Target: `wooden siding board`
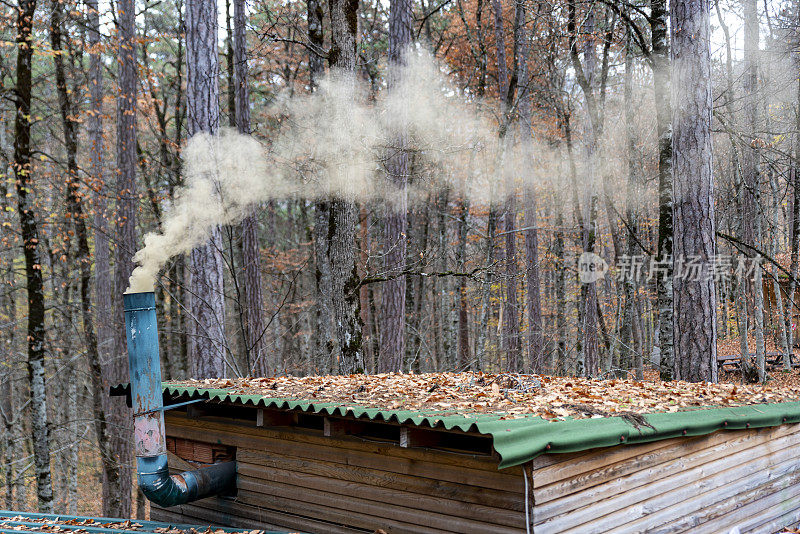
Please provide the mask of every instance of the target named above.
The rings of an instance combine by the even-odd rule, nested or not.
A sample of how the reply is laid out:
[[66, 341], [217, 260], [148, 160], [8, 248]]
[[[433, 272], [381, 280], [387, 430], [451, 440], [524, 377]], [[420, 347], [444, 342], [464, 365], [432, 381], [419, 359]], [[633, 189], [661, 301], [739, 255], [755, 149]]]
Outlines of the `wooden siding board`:
[[762, 515], [768, 519], [763, 523], [747, 528], [746, 534], [773, 534], [785, 527], [791, 525], [796, 525], [800, 520], [800, 507], [783, 514], [776, 519], [772, 511], [766, 514], [761, 514], [758, 519], [760, 520]]
[[170, 521], [178, 521], [177, 518], [186, 517], [192, 518], [196, 521], [205, 521], [219, 513], [217, 508], [223, 508], [229, 516], [230, 526], [237, 528], [258, 529], [272, 529], [283, 530], [290, 529], [313, 534], [317, 533], [344, 534], [371, 534], [373, 530], [352, 528], [325, 521], [319, 521], [299, 515], [295, 515], [276, 510], [247, 505], [241, 502], [236, 502], [220, 505], [216, 499], [200, 501], [194, 504], [180, 506], [170, 510], [158, 509], [158, 515]]
[[[253, 421], [238, 420], [234, 421], [216, 417], [197, 420], [186, 417], [184, 413], [169, 411], [164, 413], [166, 426], [175, 425], [209, 431], [222, 431], [233, 435], [262, 437], [342, 448], [368, 449], [387, 457], [408, 458], [431, 461], [447, 465], [494, 472], [498, 472], [498, 457], [491, 455], [462, 453], [454, 454], [442, 454], [443, 451], [429, 450], [421, 448], [399, 448], [399, 441], [395, 444], [382, 442], [378, 443], [351, 437], [344, 439], [324, 437], [321, 430], [317, 431], [303, 428], [267, 427], [257, 427]], [[521, 476], [521, 468], [517, 466], [503, 469], [503, 473]], [[331, 443], [332, 438], [336, 444]]]
[[[748, 462], [748, 456], [752, 454], [749, 448], [732, 451], [722, 444], [714, 448], [716, 454], [698, 458], [694, 456], [669, 462], [669, 470], [660, 465], [657, 469], [638, 472], [613, 482], [591, 488], [587, 491], [570, 495], [563, 504], [562, 510], [566, 512], [576, 503], [584, 504], [586, 492], [601, 492], [606, 495], [616, 495], [573, 510], [568, 513], [563, 513], [544, 522], [559, 533], [619, 510], [632, 511], [636, 503], [643, 503], [651, 510], [660, 502], [664, 494], [676, 488], [682, 489], [691, 486], [694, 481], [714, 478], [717, 472]], [[796, 436], [789, 435], [772, 442], [775, 446], [790, 447], [796, 440]], [[633, 478], [640, 479], [635, 488], [627, 491], [626, 482]], [[640, 484], [641, 479], [648, 479], [650, 483]], [[670, 476], [665, 476], [664, 472], [671, 472]]]
[[[232, 432], [228, 429], [195, 427], [191, 425], [172, 423], [168, 432], [172, 436], [193, 439], [216, 439], [229, 445], [306, 458], [320, 459], [372, 469], [383, 470], [414, 476], [429, 477], [434, 472], [437, 478], [456, 483], [522, 493], [524, 489], [520, 468], [517, 476], [496, 471], [496, 463], [494, 471], [464, 467], [436, 462], [439, 456], [445, 458], [451, 454], [440, 452], [435, 455], [427, 451], [420, 451], [400, 448], [396, 446], [377, 446], [373, 443], [357, 441], [355, 439], [319, 438], [319, 443], [314, 439], [293, 441], [270, 435], [267, 430], [258, 429], [263, 435], [255, 433], [246, 435]], [[406, 452], [404, 456], [390, 454], [386, 452], [393, 448]]]
[[[450, 531], [480, 534], [505, 534], [518, 533], [524, 526], [524, 517], [520, 517], [516, 527], [511, 527], [493, 524], [490, 517], [486, 522], [473, 520], [453, 515], [432, 512], [398, 504], [388, 505], [384, 502], [378, 502], [353, 495], [351, 487], [347, 492], [337, 493], [324, 485], [317, 489], [303, 487], [272, 481], [268, 482], [245, 476], [239, 476], [239, 499], [252, 499], [251, 504], [258, 504], [259, 497], [266, 504], [274, 499], [295, 501], [290, 505], [303, 508], [309, 505], [318, 505], [341, 510], [348, 518], [347, 523], [354, 526], [379, 528], [381, 521], [390, 520], [411, 525], [418, 529], [428, 528], [445, 532]], [[420, 495], [419, 500], [426, 498]], [[322, 513], [331, 513], [327, 510]]]
[[356, 466], [325, 461], [264, 452], [248, 449], [240, 449], [237, 454], [239, 464], [245, 469], [251, 469], [260, 466], [364, 484], [372, 486], [391, 488], [414, 494], [425, 495], [460, 502], [465, 507], [475, 504], [517, 512], [524, 512], [524, 496], [517, 493], [495, 490], [468, 485], [452, 483], [434, 478], [423, 478], [379, 470], [361, 468]]
[[278, 510], [295, 515], [305, 514], [309, 519], [317, 519], [324, 518], [329, 521], [336, 524], [373, 531], [380, 528], [392, 533], [406, 533], [429, 534], [458, 533], [458, 530], [435, 528], [401, 521], [382, 515], [372, 515], [363, 510], [370, 508], [362, 506], [357, 509], [348, 508], [345, 504], [345, 500], [333, 501], [327, 499], [322, 502], [308, 502], [285, 496], [252, 491], [249, 485], [241, 489], [236, 499], [250, 506], [268, 508]]
[[588, 466], [599, 464], [606, 465], [624, 461], [648, 452], [685, 443], [691, 440], [701, 440], [703, 436], [693, 438], [679, 438], [642, 444], [630, 445], [621, 444], [617, 446], [596, 450], [583, 451], [576, 453], [547, 454], [537, 457], [533, 461], [537, 476], [537, 486], [544, 486], [568, 479], [586, 471]]
[[[243, 522], [242, 527], [292, 528], [309, 532], [362, 533], [381, 528], [390, 534], [466, 532], [481, 534], [507, 534], [524, 532], [524, 486], [521, 466], [497, 472], [497, 457], [399, 447], [400, 443], [378, 443], [348, 435], [324, 437], [319, 430], [256, 427], [254, 421], [197, 420], [173, 413], [167, 417], [168, 436], [236, 446], [240, 472], [240, 490], [236, 500], [210, 499], [164, 512], [162, 516], [220, 523], [214, 517]], [[795, 452], [800, 423], [756, 430], [724, 431], [709, 435], [550, 456], [531, 461], [535, 471], [530, 491], [536, 503], [531, 519], [537, 534], [580, 532], [626, 533], [719, 532], [738, 524], [743, 532], [767, 532], [800, 518], [800, 448]]]
[[313, 475], [277, 468], [271, 468], [246, 464], [239, 464], [240, 481], [243, 476], [269, 484], [273, 482], [292, 485], [302, 489], [298, 491], [319, 489], [339, 496], [377, 502], [389, 507], [402, 506], [429, 512], [437, 513], [499, 525], [518, 527], [524, 524], [524, 513], [514, 512], [472, 503], [466, 503], [427, 495], [408, 492], [391, 487], [373, 486], [351, 481]]
[[[689, 455], [715, 455], [720, 447], [733, 450], [739, 447], [759, 446], [766, 439], [772, 439], [795, 433], [798, 429], [791, 429], [784, 426], [757, 430], [735, 431], [679, 440], [671, 440], [667, 447], [653, 448], [649, 444], [630, 446], [620, 461], [616, 454], [602, 451], [591, 457], [576, 459], [575, 463], [561, 467], [553, 466], [536, 472], [535, 483], [536, 502], [542, 504], [560, 497], [611, 481], [625, 481], [625, 489], [632, 489], [634, 480], [646, 483], [648, 479], [638, 479], [622, 478], [650, 468], [655, 476], [664, 476], [664, 469], [672, 466], [671, 461], [684, 459]], [[547, 515], [545, 507], [542, 512]]]
[[[630, 507], [582, 525], [578, 530], [599, 525], [607, 534], [615, 534], [639, 532], [651, 533], [664, 524], [667, 532], [689, 531], [707, 522], [724, 515], [737, 507], [787, 486], [800, 483], [800, 469], [797, 452], [788, 447], [771, 456], [735, 466], [687, 485], [659, 495]], [[777, 463], [770, 468], [771, 462]]]
[[766, 522], [772, 517], [776, 519], [782, 515], [800, 507], [800, 483], [785, 488], [778, 492], [758, 498], [714, 521], [708, 522], [695, 529], [691, 530], [692, 534], [717, 534], [723, 531], [729, 530], [735, 526], [739, 526], [742, 534], [748, 533], [753, 526]]
[[[722, 441], [715, 435], [704, 438], [709, 448], [693, 440], [690, 449], [696, 451], [692, 456], [666, 461], [668, 469], [661, 465], [643, 470], [635, 470], [632, 474], [579, 491], [569, 492], [570, 484], [561, 485], [566, 490], [556, 499], [540, 504], [537, 498], [534, 515], [537, 532], [568, 532], [572, 527], [578, 532], [637, 532], [631, 512], [647, 518], [640, 522], [648, 527], [642, 531], [655, 532], [659, 523], [671, 521], [680, 522], [699, 510], [690, 503], [699, 498], [698, 494], [709, 493], [705, 496], [711, 504], [725, 498], [726, 492], [734, 504], [743, 500], [749, 487], [754, 493], [755, 500], [771, 485], [792, 483], [800, 464], [794, 445], [800, 432], [800, 425], [794, 424], [770, 429], [737, 432], [730, 441]], [[668, 513], [662, 513], [658, 517], [643, 514], [654, 514], [675, 504], [675, 516], [670, 518]], [[649, 475], [655, 470], [667, 476], [654, 479]], [[636, 464], [639, 458], [632, 455], [626, 462]], [[670, 454], [658, 453], [666, 458], [681, 450], [675, 448]], [[608, 451], [599, 451], [597, 456], [608, 458]], [[723, 505], [714, 515], [719, 516], [726, 511]], [[584, 464], [591, 465], [590, 459], [583, 457]], [[785, 477], [783, 481], [773, 481], [778, 476]], [[682, 501], [688, 502], [689, 506], [679, 506]], [[679, 531], [668, 529], [664, 532]]]

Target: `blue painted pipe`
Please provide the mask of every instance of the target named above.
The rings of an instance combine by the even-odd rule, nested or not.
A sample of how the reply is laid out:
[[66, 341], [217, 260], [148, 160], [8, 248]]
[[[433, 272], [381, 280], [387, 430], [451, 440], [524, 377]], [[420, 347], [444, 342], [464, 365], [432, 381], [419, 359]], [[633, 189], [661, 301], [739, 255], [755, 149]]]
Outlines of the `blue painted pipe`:
[[123, 296], [131, 385], [131, 399], [134, 416], [134, 436], [138, 481], [144, 495], [151, 501], [163, 507], [173, 506], [230, 491], [235, 487], [236, 473], [236, 462], [225, 462], [171, 476], [169, 472], [164, 425], [160, 360], [154, 292], [128, 293]]

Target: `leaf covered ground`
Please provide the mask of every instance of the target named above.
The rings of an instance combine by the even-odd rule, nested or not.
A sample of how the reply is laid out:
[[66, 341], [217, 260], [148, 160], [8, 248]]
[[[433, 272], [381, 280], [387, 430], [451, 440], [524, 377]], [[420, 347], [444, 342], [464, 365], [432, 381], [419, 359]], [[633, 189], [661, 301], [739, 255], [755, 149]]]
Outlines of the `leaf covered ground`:
[[412, 410], [451, 413], [497, 413], [510, 418], [525, 415], [537, 415], [549, 420], [557, 420], [567, 417], [580, 418], [682, 411], [710, 407], [727, 407], [778, 402], [800, 401], [800, 379], [787, 384], [745, 385], [734, 383], [711, 383], [665, 382], [654, 379], [614, 379], [606, 380], [507, 373], [490, 374], [470, 373], [386, 374], [338, 376], [324, 376], [194, 380], [172, 383], [188, 387], [226, 389], [232, 394], [260, 395], [265, 397], [335, 403], [346, 407], [353, 405], [391, 410]]

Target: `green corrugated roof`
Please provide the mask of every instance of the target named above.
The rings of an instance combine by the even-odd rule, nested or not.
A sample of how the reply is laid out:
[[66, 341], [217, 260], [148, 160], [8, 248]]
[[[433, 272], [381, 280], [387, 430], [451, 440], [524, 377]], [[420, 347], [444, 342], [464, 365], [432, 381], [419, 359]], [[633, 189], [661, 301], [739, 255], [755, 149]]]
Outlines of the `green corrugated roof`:
[[[81, 533], [96, 534], [126, 534], [133, 532], [140, 534], [158, 534], [173, 529], [189, 532], [206, 533], [209, 529], [213, 532], [222, 531], [229, 533], [250, 533], [253, 529], [238, 529], [204, 525], [189, 525], [140, 520], [127, 520], [116, 518], [95, 517], [32, 513], [13, 511], [0, 510], [0, 533], [39, 532], [64, 532], [77, 531]], [[274, 531], [259, 531], [265, 534], [282, 534]]]
[[[709, 434], [718, 430], [730, 430], [776, 426], [783, 424], [800, 422], [800, 402], [749, 405], [740, 407], [699, 409], [687, 411], [647, 414], [643, 416], [651, 428], [631, 418], [621, 417], [606, 417], [582, 419], [568, 419], [552, 422], [536, 416], [514, 416], [510, 418], [501, 414], [482, 414], [408, 410], [386, 410], [350, 404], [318, 402], [298, 399], [272, 398], [261, 395], [242, 395], [223, 389], [196, 388], [164, 384], [164, 392], [172, 397], [179, 396], [183, 400], [204, 399], [285, 410], [298, 410], [318, 414], [361, 418], [434, 428], [455, 429], [482, 433], [492, 437], [494, 448], [501, 458], [499, 469], [522, 464], [544, 453], [564, 453], [623, 444], [642, 443], [679, 437]], [[123, 394], [125, 388], [115, 388], [115, 394]]]

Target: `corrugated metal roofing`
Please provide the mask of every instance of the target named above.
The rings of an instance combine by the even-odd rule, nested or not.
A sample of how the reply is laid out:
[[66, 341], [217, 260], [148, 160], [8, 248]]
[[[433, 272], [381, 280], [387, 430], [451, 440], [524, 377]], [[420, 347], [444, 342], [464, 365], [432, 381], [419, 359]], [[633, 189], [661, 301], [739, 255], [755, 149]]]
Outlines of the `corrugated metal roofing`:
[[[299, 399], [272, 398], [259, 395], [242, 395], [223, 389], [196, 388], [164, 384], [164, 393], [177, 400], [204, 399], [241, 405], [290, 410], [326, 415], [360, 418], [426, 427], [478, 432], [492, 437], [494, 448], [501, 458], [499, 469], [524, 463], [544, 453], [565, 453], [617, 445], [649, 442], [684, 436], [706, 435], [716, 431], [766, 427], [800, 422], [800, 402], [761, 404], [727, 408], [714, 408], [644, 415], [642, 420], [623, 416], [565, 420], [553, 422], [534, 416], [516, 416], [510, 418], [501, 414], [457, 414], [431, 411], [385, 410], [348, 404], [315, 402]], [[112, 389], [112, 394], [122, 395], [127, 392], [126, 385]]]
[[[32, 513], [0, 510], [0, 533], [39, 532], [51, 533], [77, 531], [81, 533], [96, 534], [128, 534], [132, 532], [139, 534], [175, 534], [196, 532], [202, 534], [207, 532], [246, 533], [254, 532], [248, 529], [235, 529], [204, 525], [197, 525], [175, 524], [151, 521], [96, 517]], [[282, 534], [274, 531], [254, 531], [265, 534]]]

